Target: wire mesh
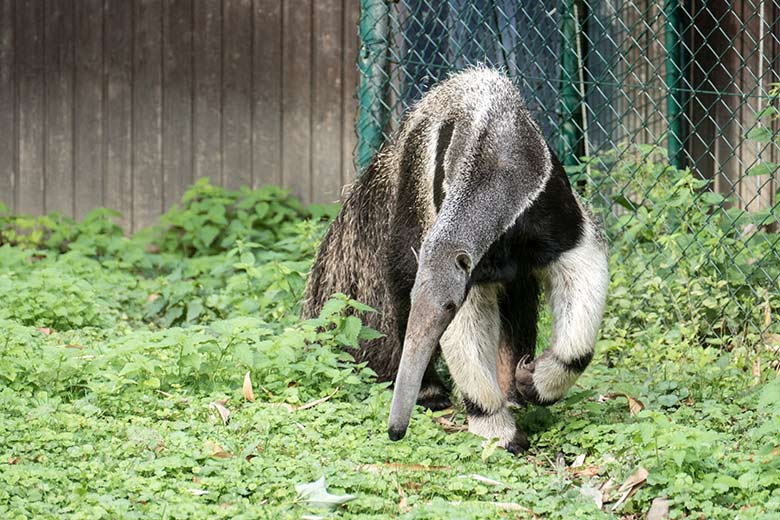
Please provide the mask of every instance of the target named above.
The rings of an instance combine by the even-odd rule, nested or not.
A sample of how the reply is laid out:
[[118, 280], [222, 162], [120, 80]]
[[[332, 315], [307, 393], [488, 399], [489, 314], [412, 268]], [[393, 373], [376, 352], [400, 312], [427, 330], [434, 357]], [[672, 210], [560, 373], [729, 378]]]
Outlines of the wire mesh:
[[[434, 83], [474, 63], [503, 68], [515, 81], [550, 144], [556, 147], [572, 179], [606, 221], [609, 237], [631, 245], [615, 252], [618, 261], [636, 261], [660, 280], [689, 275], [691, 280], [710, 280], [700, 290], [726, 286], [731, 299], [705, 303], [700, 312], [709, 338], [750, 333], [763, 334], [776, 325], [772, 316], [780, 307], [777, 285], [780, 278], [780, 189], [776, 83], [780, 82], [780, 1], [668, 0], [543, 1], [515, 0], [362, 0], [362, 39], [369, 35], [375, 45], [362, 47], [358, 162], [362, 167], [395, 129], [404, 111]], [[699, 271], [681, 274], [678, 264], [684, 258]]]

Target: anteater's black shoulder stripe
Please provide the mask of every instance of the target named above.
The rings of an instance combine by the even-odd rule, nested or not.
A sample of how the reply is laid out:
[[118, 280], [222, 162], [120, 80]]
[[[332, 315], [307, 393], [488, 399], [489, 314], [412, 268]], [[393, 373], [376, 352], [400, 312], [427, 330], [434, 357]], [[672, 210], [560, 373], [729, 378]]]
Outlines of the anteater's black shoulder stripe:
[[452, 137], [454, 126], [454, 121], [447, 121], [440, 127], [437, 144], [435, 162], [435, 168], [433, 190], [434, 205], [438, 213], [445, 195], [443, 186], [444, 174], [444, 158], [446, 151], [449, 147]]

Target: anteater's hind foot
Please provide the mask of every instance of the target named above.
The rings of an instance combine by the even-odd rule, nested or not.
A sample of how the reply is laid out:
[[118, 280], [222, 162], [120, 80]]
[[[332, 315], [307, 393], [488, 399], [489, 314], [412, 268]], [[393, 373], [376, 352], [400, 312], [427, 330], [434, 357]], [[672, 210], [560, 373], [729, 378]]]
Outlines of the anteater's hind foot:
[[418, 395], [417, 404], [427, 409], [434, 411], [444, 410], [452, 406], [449, 391], [441, 383], [437, 384], [433, 384], [422, 387]]
[[450, 393], [441, 380], [434, 367], [435, 359], [432, 359], [428, 366], [424, 375], [421, 388], [418, 394], [417, 404], [427, 409], [434, 411], [442, 410], [451, 407]]

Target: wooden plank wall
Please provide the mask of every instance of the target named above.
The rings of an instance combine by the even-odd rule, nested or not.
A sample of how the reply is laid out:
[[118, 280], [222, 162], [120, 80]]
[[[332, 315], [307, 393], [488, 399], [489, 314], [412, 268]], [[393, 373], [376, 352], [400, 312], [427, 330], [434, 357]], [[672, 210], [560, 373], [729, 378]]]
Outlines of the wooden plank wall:
[[778, 161], [778, 145], [744, 139], [749, 130], [760, 124], [758, 114], [768, 103], [766, 96], [772, 84], [778, 81], [780, 70], [778, 66], [778, 34], [780, 30], [780, 9], [773, 0], [750, 0], [725, 3], [696, 0], [692, 3], [694, 29], [691, 36], [693, 59], [691, 74], [693, 89], [702, 90], [692, 96], [688, 109], [689, 125], [694, 129], [688, 147], [691, 161], [702, 176], [714, 179], [715, 189], [728, 197], [739, 207], [753, 211], [766, 208], [774, 204], [774, 192], [777, 186], [777, 174], [761, 176], [745, 176], [760, 161]]
[[[692, 0], [687, 4], [692, 23], [686, 44], [692, 56], [688, 79], [696, 93], [690, 94], [685, 119], [690, 131], [686, 144], [687, 162], [698, 175], [714, 180], [714, 189], [730, 198], [733, 204], [751, 211], [767, 208], [775, 202], [776, 176], [747, 176], [748, 171], [760, 161], [778, 162], [780, 151], [776, 145], [744, 139], [749, 130], [758, 124], [757, 114], [767, 106], [767, 93], [780, 77], [780, 7], [777, 0], [744, 0], [733, 2], [707, 2], [703, 0]], [[614, 9], [621, 60], [617, 69], [623, 84], [623, 91], [615, 101], [615, 108], [623, 115], [614, 140], [635, 143], [652, 143], [666, 148], [667, 115], [665, 77], [665, 30], [662, 3], [649, 0], [616, 0]]]
[[273, 183], [283, 185], [307, 202], [338, 201], [342, 186], [354, 176], [353, 151], [355, 144], [357, 27], [360, 0], [0, 0], [0, 135], [0, 201], [14, 211], [35, 214], [56, 211], [79, 218], [95, 207], [104, 206], [122, 211], [125, 228], [135, 230], [151, 224], [176, 201], [194, 180], [203, 177], [232, 188]]

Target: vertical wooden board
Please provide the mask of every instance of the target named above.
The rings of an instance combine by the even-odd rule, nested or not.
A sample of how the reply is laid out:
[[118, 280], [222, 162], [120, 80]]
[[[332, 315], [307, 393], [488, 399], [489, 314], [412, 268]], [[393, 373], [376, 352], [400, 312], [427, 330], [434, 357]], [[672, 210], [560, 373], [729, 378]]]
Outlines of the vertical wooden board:
[[14, 6], [17, 0], [0, 0], [0, 128], [4, 129], [0, 134], [0, 203], [4, 204], [12, 212], [15, 208], [15, 192], [17, 165], [17, 135], [15, 101], [16, 95]]
[[667, 147], [666, 136], [668, 127], [667, 110], [666, 65], [665, 32], [665, 18], [663, 14], [663, 4], [654, 1], [648, 8], [648, 23], [650, 27], [649, 34], [650, 41], [648, 45], [648, 62], [649, 75], [648, 79], [650, 91], [650, 102], [647, 126], [650, 134], [647, 138], [661, 146]]
[[357, 60], [359, 45], [358, 32], [359, 10], [359, 0], [343, 0], [342, 12], [343, 20], [342, 56], [343, 62], [342, 97], [342, 174], [341, 181], [342, 185], [352, 182], [356, 175], [355, 147], [357, 143], [356, 124], [358, 104], [356, 95], [359, 81], [357, 66]]
[[137, 0], [135, 4], [134, 23], [133, 90], [133, 226], [135, 230], [155, 224], [162, 210], [162, 130], [161, 126], [162, 110], [162, 0]]
[[343, 22], [341, 8], [341, 0], [319, 0], [313, 3], [312, 66], [312, 151], [311, 170], [312, 202], [323, 203], [339, 201], [341, 183], [342, 89], [342, 57], [341, 46]]
[[282, 130], [283, 140], [282, 169], [283, 185], [307, 203], [311, 200], [311, 55], [311, 0], [298, 0], [284, 2], [283, 27], [282, 93], [283, 126]]
[[74, 149], [75, 191], [74, 196], [75, 206], [74, 213], [76, 218], [81, 218], [91, 210], [103, 205], [103, 169], [104, 165], [103, 146], [103, 0], [77, 0], [75, 22], [76, 29], [75, 50], [76, 72], [75, 76], [74, 113], [75, 122]]
[[195, 0], [194, 9], [194, 109], [193, 117], [194, 179], [209, 177], [212, 183], [222, 184], [222, 173], [221, 168], [222, 158], [221, 143], [222, 139], [221, 88], [222, 42], [222, 14], [221, 3], [210, 0]]
[[251, 101], [252, 83], [251, 60], [252, 44], [252, 0], [224, 0], [223, 41], [222, 118], [223, 139], [222, 144], [224, 185], [231, 188], [237, 188], [244, 185], [252, 186], [252, 152], [251, 148], [252, 128], [252, 105]]
[[708, 72], [716, 63], [717, 58], [712, 47], [708, 45], [704, 36], [714, 31], [713, 19], [696, 0], [692, 4], [692, 19], [691, 58], [692, 65], [691, 78], [691, 84], [694, 91], [689, 98], [689, 115], [691, 122], [690, 130], [691, 134], [688, 145], [693, 170], [702, 178], [712, 179], [715, 174], [715, 165], [714, 144], [716, 140], [716, 131], [714, 119], [714, 106], [716, 99], [713, 94], [700, 91], [712, 91]]
[[734, 44], [733, 38], [737, 35], [737, 27], [741, 28], [741, 21], [738, 14], [732, 11], [732, 6], [722, 5], [718, 7], [722, 12], [715, 11], [717, 7], [708, 5], [716, 18], [720, 34], [715, 40], [708, 38], [707, 44], [713, 46], [718, 54], [719, 59], [710, 76], [716, 91], [724, 93], [717, 95], [716, 110], [716, 126], [719, 133], [715, 159], [715, 167], [718, 174], [718, 190], [728, 198], [739, 194], [740, 159], [738, 155], [740, 143], [743, 139], [739, 120], [740, 98], [736, 96], [739, 70], [742, 59], [739, 50]]
[[[766, 79], [771, 77], [769, 55], [772, 51], [772, 40], [771, 27], [768, 23], [772, 11], [771, 6], [760, 3], [754, 7], [741, 1], [742, 16], [745, 26], [739, 36], [739, 45], [742, 61], [738, 90], [744, 91], [748, 96], [742, 103], [742, 114], [740, 119], [743, 137], [753, 128], [766, 125], [758, 117], [759, 111], [767, 105], [765, 97], [770, 87]], [[749, 211], [757, 211], [771, 206], [771, 179], [770, 175], [754, 176], [744, 176], [759, 162], [770, 161], [772, 144], [745, 139], [741, 143], [740, 157], [741, 163], [740, 195]]]
[[193, 0], [164, 0], [164, 35], [163, 42], [164, 50], [163, 73], [163, 179], [164, 209], [166, 210], [180, 200], [185, 190], [192, 183], [192, 95], [193, 89], [192, 70]]
[[132, 89], [133, 3], [125, 0], [110, 0], [106, 2], [105, 23], [105, 93], [106, 97], [105, 110], [105, 136], [106, 158], [104, 184], [104, 203], [106, 207], [120, 211], [122, 215], [121, 224], [126, 231], [130, 231], [132, 226]]
[[18, 0], [16, 4], [16, 43], [17, 83], [17, 115], [19, 128], [18, 145], [19, 162], [17, 200], [16, 210], [21, 213], [39, 214], [44, 211], [44, 132], [45, 110], [44, 73], [44, 33], [43, 29], [44, 11], [44, 0]]
[[253, 126], [252, 130], [253, 178], [255, 185], [281, 184], [281, 162], [282, 144], [281, 137], [282, 113], [281, 75], [282, 65], [282, 0], [254, 0], [253, 71]]
[[45, 0], [45, 54], [46, 120], [45, 169], [46, 175], [45, 208], [47, 212], [55, 211], [73, 217], [74, 197], [73, 146], [73, 126], [74, 30], [74, 9], [73, 0]]

